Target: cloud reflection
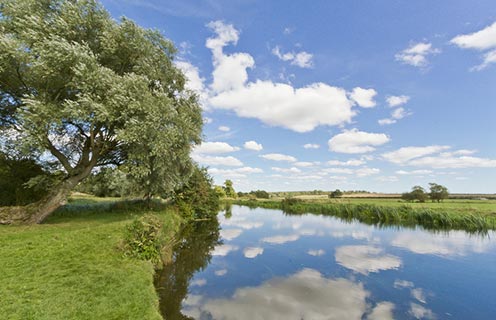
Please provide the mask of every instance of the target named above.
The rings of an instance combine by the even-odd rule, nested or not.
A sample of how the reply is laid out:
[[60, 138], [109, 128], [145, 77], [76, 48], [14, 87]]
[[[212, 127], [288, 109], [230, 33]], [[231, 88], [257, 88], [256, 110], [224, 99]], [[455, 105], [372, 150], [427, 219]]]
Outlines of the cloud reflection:
[[[204, 299], [195, 306], [187, 305], [183, 311], [186, 315], [202, 319], [246, 320], [261, 319], [286, 319], [291, 320], [310, 319], [314, 320], [327, 319], [362, 319], [367, 311], [366, 299], [369, 295], [362, 285], [346, 279], [338, 279], [326, 278], [318, 271], [311, 269], [304, 269], [299, 272], [286, 278], [275, 278], [264, 283], [257, 287], [247, 287], [237, 289], [231, 298], [219, 299]], [[391, 311], [394, 306], [390, 303], [380, 303], [371, 313], [369, 319], [375, 319], [379, 316], [383, 319], [392, 319]]]
[[243, 252], [245, 257], [248, 258], [254, 258], [259, 255], [261, 255], [264, 251], [264, 249], [260, 247], [247, 247], [249, 248], [245, 248]]
[[349, 269], [360, 273], [366, 275], [370, 272], [378, 272], [381, 270], [396, 269], [401, 266], [401, 261], [399, 257], [392, 255], [384, 254], [382, 249], [377, 247], [362, 245], [358, 245], [354, 246], [344, 246], [336, 248], [335, 258], [337, 263]]

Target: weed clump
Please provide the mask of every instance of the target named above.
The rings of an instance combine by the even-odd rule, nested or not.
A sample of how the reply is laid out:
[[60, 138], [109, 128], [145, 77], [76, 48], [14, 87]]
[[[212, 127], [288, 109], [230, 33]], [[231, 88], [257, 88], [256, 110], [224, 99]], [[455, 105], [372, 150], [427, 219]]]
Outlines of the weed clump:
[[127, 256], [152, 262], [154, 265], [158, 265], [162, 260], [161, 255], [161, 251], [165, 243], [164, 235], [162, 231], [162, 221], [156, 215], [150, 214], [146, 214], [132, 221], [126, 228], [124, 238], [124, 254]]

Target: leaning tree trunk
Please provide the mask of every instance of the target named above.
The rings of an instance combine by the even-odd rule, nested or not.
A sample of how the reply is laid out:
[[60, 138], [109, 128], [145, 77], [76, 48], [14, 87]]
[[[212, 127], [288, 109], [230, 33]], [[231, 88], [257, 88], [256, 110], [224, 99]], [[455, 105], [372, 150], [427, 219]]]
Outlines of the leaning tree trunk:
[[67, 197], [73, 188], [89, 174], [85, 172], [85, 173], [78, 175], [69, 177], [65, 179], [51, 190], [46, 196], [39, 201], [25, 206], [9, 207], [0, 207], [0, 224], [38, 224], [42, 222], [52, 213], [58, 208], [66, 203]]

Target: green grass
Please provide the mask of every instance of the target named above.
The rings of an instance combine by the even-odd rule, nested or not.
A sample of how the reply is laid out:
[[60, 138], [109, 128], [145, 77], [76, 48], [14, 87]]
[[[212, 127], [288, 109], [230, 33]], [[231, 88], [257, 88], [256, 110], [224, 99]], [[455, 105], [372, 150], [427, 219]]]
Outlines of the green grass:
[[357, 221], [371, 225], [382, 226], [400, 226], [412, 228], [419, 226], [429, 230], [462, 230], [475, 233], [482, 233], [496, 229], [496, 213], [492, 211], [494, 206], [491, 202], [485, 207], [481, 203], [479, 207], [468, 207], [467, 201], [451, 201], [444, 203], [409, 203], [380, 199], [363, 199], [315, 200], [305, 200], [292, 198], [288, 200], [249, 201], [241, 199], [234, 203], [256, 207], [280, 209], [290, 214], [301, 214], [308, 213], [335, 216], [347, 221]]
[[[0, 319], [162, 319], [159, 313], [158, 299], [153, 283], [154, 268], [150, 262], [125, 257], [119, 247], [127, 224], [147, 211], [130, 202], [116, 202], [115, 199], [79, 198], [57, 212], [45, 224], [29, 226], [0, 226]], [[181, 220], [172, 210], [156, 210], [152, 212], [161, 218], [170, 238], [178, 231]]]

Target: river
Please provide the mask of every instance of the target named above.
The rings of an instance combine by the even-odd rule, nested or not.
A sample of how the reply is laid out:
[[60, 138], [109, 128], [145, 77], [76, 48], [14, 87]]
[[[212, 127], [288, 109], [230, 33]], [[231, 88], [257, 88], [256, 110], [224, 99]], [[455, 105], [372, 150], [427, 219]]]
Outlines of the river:
[[315, 320], [322, 319], [491, 319], [496, 318], [496, 234], [471, 235], [462, 231], [442, 232], [426, 231], [420, 228], [376, 227], [358, 223], [345, 222], [337, 218], [314, 215], [288, 215], [278, 210], [232, 206], [219, 213], [217, 220], [195, 222], [186, 227], [174, 248], [172, 261], [157, 276], [156, 283], [161, 300], [161, 312], [166, 319], [234, 319], [238, 320], [275, 319]]

